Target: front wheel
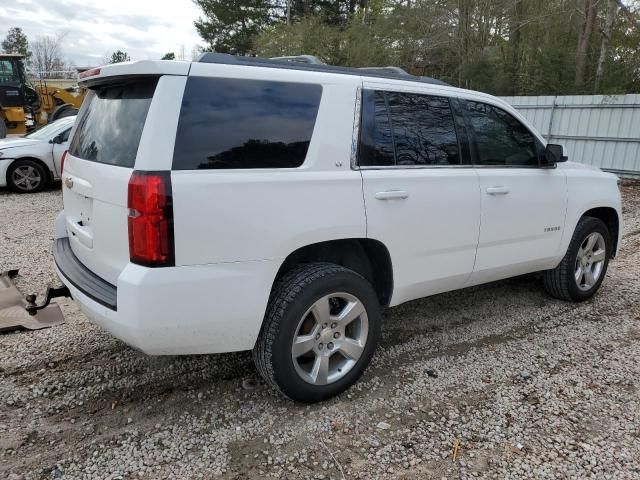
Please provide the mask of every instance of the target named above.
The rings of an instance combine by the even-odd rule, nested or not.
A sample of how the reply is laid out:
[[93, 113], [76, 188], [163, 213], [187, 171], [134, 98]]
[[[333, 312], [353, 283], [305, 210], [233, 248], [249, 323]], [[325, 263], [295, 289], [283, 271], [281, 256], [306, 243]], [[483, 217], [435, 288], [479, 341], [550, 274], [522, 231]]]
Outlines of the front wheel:
[[599, 219], [591, 217], [583, 217], [578, 223], [566, 254], [560, 264], [554, 269], [544, 272], [544, 286], [548, 293], [557, 298], [572, 301], [583, 301], [589, 299], [596, 293], [605, 277], [611, 252], [612, 244], [609, 231], [606, 225]]
[[48, 177], [45, 168], [39, 163], [33, 160], [27, 159], [15, 160], [9, 167], [7, 171], [7, 185], [10, 190], [19, 193], [36, 193], [42, 191], [46, 186], [48, 182]]
[[380, 330], [380, 308], [377, 296], [370, 283], [357, 273], [338, 265], [325, 263], [303, 264], [284, 275], [274, 287], [269, 303], [260, 335], [253, 352], [254, 360], [259, 371], [268, 383], [293, 400], [309, 403], [325, 400], [344, 391], [357, 381], [368, 365], [375, 350]]

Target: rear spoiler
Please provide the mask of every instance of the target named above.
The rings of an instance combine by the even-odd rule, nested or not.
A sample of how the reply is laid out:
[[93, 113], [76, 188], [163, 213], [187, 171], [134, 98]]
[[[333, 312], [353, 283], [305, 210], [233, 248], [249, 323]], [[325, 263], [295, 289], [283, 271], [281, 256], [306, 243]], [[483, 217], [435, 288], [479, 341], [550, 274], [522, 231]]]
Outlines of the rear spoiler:
[[78, 83], [80, 87], [89, 88], [99, 84], [110, 83], [114, 80], [124, 77], [131, 77], [171, 75], [185, 76], [189, 73], [191, 62], [181, 61], [143, 60], [145, 61], [124, 62], [97, 67], [81, 73]]

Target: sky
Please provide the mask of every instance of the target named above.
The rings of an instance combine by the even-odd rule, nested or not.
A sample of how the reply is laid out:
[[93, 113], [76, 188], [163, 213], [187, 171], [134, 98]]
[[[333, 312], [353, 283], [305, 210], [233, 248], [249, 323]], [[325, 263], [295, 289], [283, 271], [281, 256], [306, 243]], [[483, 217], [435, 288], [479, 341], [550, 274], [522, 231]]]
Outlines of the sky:
[[65, 60], [74, 62], [78, 66], [95, 66], [117, 49], [126, 51], [133, 60], [158, 59], [168, 52], [174, 52], [178, 58], [182, 50], [189, 60], [194, 46], [203, 44], [192, 23], [202, 14], [191, 0], [57, 0], [0, 0], [0, 40], [4, 38], [11, 27], [21, 27], [31, 42], [39, 36], [65, 34], [62, 44], [62, 56]]

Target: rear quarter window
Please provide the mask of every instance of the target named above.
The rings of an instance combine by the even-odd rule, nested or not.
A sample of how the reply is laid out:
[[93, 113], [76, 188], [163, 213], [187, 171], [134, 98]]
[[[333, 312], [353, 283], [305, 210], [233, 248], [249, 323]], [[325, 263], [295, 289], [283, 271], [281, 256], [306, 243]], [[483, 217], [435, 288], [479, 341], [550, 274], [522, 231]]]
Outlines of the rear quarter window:
[[76, 130], [69, 146], [69, 154], [87, 160], [112, 165], [131, 168], [134, 166], [140, 140], [150, 105], [157, 83], [157, 79], [145, 79], [147, 80], [130, 82], [120, 85], [113, 85], [91, 90], [85, 99], [78, 115]]
[[303, 165], [313, 132], [322, 93], [321, 85], [284, 82], [202, 77], [189, 77], [183, 99], [176, 139], [173, 162], [173, 170], [220, 169], [294, 168]]

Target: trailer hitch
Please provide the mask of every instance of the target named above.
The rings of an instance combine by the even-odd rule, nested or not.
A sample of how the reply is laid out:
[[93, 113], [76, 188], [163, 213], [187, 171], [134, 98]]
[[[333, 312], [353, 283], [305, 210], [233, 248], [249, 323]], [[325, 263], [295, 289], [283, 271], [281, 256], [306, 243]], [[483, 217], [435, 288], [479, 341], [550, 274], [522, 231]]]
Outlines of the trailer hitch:
[[49, 286], [46, 291], [44, 300], [41, 304], [36, 304], [37, 294], [30, 294], [25, 296], [26, 303], [25, 310], [33, 317], [38, 311], [48, 306], [53, 298], [64, 297], [72, 297], [68, 287], [63, 285], [55, 287]]

